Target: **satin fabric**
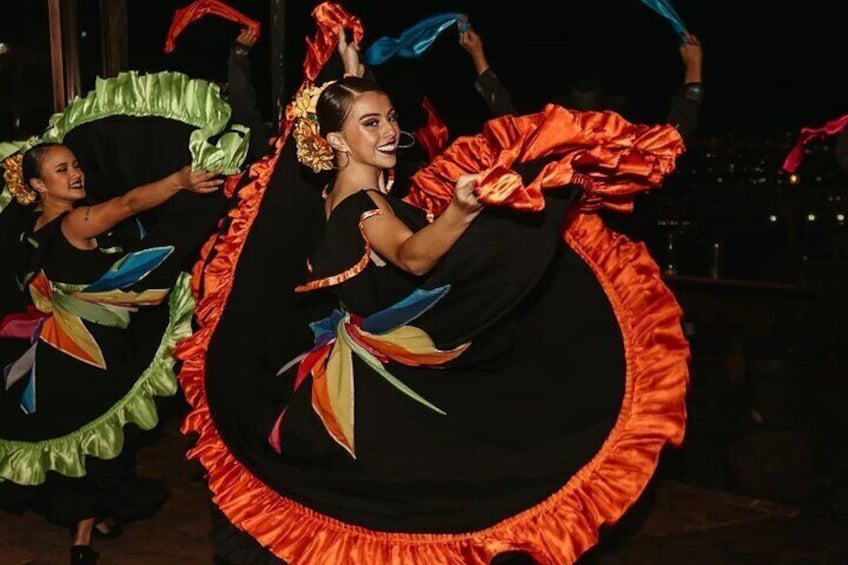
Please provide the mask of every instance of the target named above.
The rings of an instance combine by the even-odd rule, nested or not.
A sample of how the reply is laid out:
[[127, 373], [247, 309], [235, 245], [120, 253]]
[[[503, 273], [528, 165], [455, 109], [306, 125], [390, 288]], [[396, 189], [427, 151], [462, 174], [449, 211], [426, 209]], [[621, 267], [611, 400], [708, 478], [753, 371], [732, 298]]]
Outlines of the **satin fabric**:
[[79, 126], [113, 116], [161, 117], [177, 120], [198, 128], [190, 134], [189, 147], [194, 167], [205, 170], [215, 170], [227, 175], [238, 173], [247, 153], [249, 142], [249, 130], [237, 124], [230, 124], [231, 108], [220, 96], [220, 88], [215, 84], [201, 79], [193, 79], [182, 73], [167, 71], [150, 74], [140, 74], [136, 71], [128, 71], [107, 79], [97, 78], [94, 89], [83, 98], [78, 98], [61, 113], [51, 117], [50, 125], [42, 135], [25, 141], [6, 144], [24, 150], [40, 142], [61, 142], [67, 134]]
[[417, 58], [427, 51], [441, 33], [455, 26], [458, 21], [464, 21], [464, 15], [459, 13], [446, 13], [432, 16], [420, 21], [411, 27], [405, 30], [396, 38], [385, 36], [379, 38], [365, 53], [365, 63], [373, 66], [379, 65], [395, 57], [410, 58]]
[[447, 145], [449, 137], [449, 132], [447, 126], [439, 115], [434, 106], [426, 97], [422, 102], [422, 106], [427, 116], [426, 124], [414, 132], [414, 136], [424, 148], [429, 158], [434, 159]]
[[214, 15], [249, 28], [258, 35], [260, 28], [259, 22], [248, 17], [220, 0], [197, 0], [191, 4], [176, 11], [166, 37], [164, 52], [169, 53], [174, 52], [176, 39], [187, 26], [207, 15]]
[[848, 126], [848, 115], [843, 116], [830, 121], [819, 127], [805, 127], [801, 129], [799, 139], [785, 159], [782, 168], [788, 173], [794, 173], [798, 168], [803, 160], [804, 148], [806, 144], [814, 138], [839, 134], [842, 131]]
[[686, 27], [669, 0], [640, 0], [645, 5], [663, 17], [668, 20], [674, 30], [680, 37], [682, 41], [687, 34]]
[[[522, 116], [507, 116], [487, 122], [480, 135], [460, 137], [435, 161], [418, 172], [412, 179], [413, 189], [406, 200], [415, 206], [439, 213], [449, 203], [453, 184], [462, 174], [480, 174], [476, 193], [489, 206], [508, 206], [519, 210], [540, 211], [544, 205], [542, 190], [576, 182], [584, 186], [586, 200], [600, 207], [622, 212], [632, 211], [634, 195], [659, 184], [664, 176], [674, 170], [675, 160], [684, 150], [683, 141], [676, 129], [670, 126], [632, 124], [614, 112], [576, 112], [551, 104], [538, 113]], [[529, 184], [524, 186], [520, 175], [512, 170], [512, 165], [553, 158]]]

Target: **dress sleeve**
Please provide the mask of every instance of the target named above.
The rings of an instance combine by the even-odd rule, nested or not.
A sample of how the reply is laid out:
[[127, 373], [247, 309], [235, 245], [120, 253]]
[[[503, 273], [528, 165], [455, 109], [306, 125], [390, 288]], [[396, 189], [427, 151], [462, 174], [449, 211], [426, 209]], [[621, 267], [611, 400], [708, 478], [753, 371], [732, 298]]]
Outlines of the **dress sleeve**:
[[370, 217], [381, 214], [380, 209], [365, 190], [346, 198], [334, 209], [328, 222], [322, 242], [309, 260], [307, 266], [310, 273], [310, 281], [295, 288], [298, 293], [336, 286], [351, 279], [364, 271], [371, 259], [371, 246], [364, 232], [364, 225]]

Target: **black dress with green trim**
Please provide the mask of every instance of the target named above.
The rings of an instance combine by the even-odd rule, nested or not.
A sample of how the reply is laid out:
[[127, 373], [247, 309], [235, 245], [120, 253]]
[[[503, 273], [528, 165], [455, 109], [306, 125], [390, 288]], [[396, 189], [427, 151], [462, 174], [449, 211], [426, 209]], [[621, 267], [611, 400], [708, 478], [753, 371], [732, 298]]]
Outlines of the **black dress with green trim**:
[[[171, 352], [178, 341], [190, 334], [194, 303], [187, 273], [203, 241], [210, 236], [229, 203], [224, 193], [201, 195], [181, 192], [161, 207], [126, 221], [98, 239], [98, 249], [86, 251], [73, 247], [62, 234], [60, 218], [34, 230], [38, 214], [12, 202], [0, 214], [4, 247], [17, 250], [15, 259], [2, 266], [3, 289], [13, 288], [12, 279], [29, 281], [22, 294], [2, 300], [5, 335], [30, 333], [31, 341], [3, 339], [4, 388], [0, 393], [0, 506], [13, 508], [49, 502], [42, 510], [59, 522], [70, 522], [93, 515], [113, 515], [123, 519], [152, 512], [164, 500], [161, 486], [134, 476], [128, 464], [132, 454], [125, 449], [126, 435], [154, 428], [159, 420], [155, 398], [174, 395], [178, 391]], [[248, 134], [242, 127], [229, 125], [230, 109], [213, 84], [177, 73], [142, 75], [132, 72], [98, 82], [96, 89], [51, 119], [50, 128], [40, 137], [16, 144], [21, 150], [43, 141], [61, 141], [73, 150], [86, 174], [87, 201], [94, 204], [161, 178], [186, 165], [230, 174], [238, 172], [247, 148]], [[18, 487], [44, 485], [40, 490]], [[20, 311], [28, 298], [28, 311]]]
[[[80, 250], [71, 245], [61, 232], [61, 217], [26, 235], [29, 245], [38, 245], [38, 271], [28, 286], [34, 305], [27, 314], [5, 318], [4, 331], [17, 324], [32, 336], [30, 349], [5, 369], [6, 389], [0, 411], [2, 477], [0, 503], [7, 507], [39, 506], [51, 520], [62, 523], [94, 516], [111, 516], [123, 521], [154, 512], [166, 497], [163, 483], [137, 477], [131, 470], [131, 454], [124, 454], [126, 424], [133, 423], [140, 429], [150, 429], [159, 422], [154, 397], [174, 395], [176, 388], [170, 352], [177, 340], [190, 334], [193, 303], [186, 274], [181, 276], [172, 289], [123, 290], [143, 283], [145, 276], [174, 252], [174, 246], [160, 247], [127, 254], [118, 246], [103, 243], [93, 250]], [[137, 324], [129, 324], [133, 309], [152, 306]], [[92, 469], [86, 455], [102, 459]], [[45, 484], [43, 488], [24, 487]], [[161, 341], [152, 338], [158, 333]]]

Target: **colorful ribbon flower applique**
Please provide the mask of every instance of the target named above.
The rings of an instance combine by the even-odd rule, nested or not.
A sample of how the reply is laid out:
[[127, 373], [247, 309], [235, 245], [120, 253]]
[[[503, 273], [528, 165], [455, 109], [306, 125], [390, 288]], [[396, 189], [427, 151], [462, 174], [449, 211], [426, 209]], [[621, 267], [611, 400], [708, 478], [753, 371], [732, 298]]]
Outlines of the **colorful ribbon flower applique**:
[[[413, 367], [420, 366], [438, 366], [457, 358], [471, 345], [466, 343], [447, 351], [437, 349], [429, 335], [422, 330], [408, 324], [431, 308], [448, 292], [450, 287], [446, 285], [432, 290], [417, 290], [392, 306], [364, 318], [335, 309], [330, 316], [310, 325], [316, 340], [313, 349], [297, 357], [283, 367], [277, 374], [281, 374], [299, 363], [294, 385], [296, 391], [309, 374], [313, 376], [312, 405], [327, 431], [334, 440], [355, 458], [354, 423], [355, 402], [354, 391], [353, 354], [358, 357], [395, 388], [413, 400], [440, 414], [446, 413], [421, 396], [388, 371], [384, 364], [391, 362]], [[276, 451], [280, 452], [280, 429], [285, 413], [283, 409], [269, 436], [269, 441]]]
[[139, 306], [148, 306], [160, 304], [168, 294], [168, 289], [149, 289], [138, 293], [121, 290], [143, 279], [172, 253], [173, 247], [165, 245], [128, 254], [114, 264], [100, 279], [89, 285], [72, 284], [50, 281], [42, 270], [30, 282], [29, 287], [34, 306], [25, 314], [13, 314], [0, 321], [0, 336], [27, 339], [31, 339], [32, 345], [19, 359], [4, 368], [4, 385], [7, 390], [26, 376], [30, 378], [22, 394], [21, 407], [28, 415], [36, 412], [36, 349], [38, 342], [42, 341], [82, 362], [106, 370], [106, 362], [100, 347], [83, 321], [114, 327], [125, 328], [129, 325], [131, 313]]

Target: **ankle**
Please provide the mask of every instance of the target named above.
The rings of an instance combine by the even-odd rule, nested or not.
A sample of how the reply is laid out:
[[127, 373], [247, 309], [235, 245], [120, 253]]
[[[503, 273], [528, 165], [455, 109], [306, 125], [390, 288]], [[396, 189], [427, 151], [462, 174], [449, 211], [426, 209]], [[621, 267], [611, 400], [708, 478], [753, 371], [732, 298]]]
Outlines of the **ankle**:
[[95, 521], [94, 517], [89, 519], [81, 520], [77, 525], [73, 534], [72, 544], [75, 546], [90, 546], [92, 537], [92, 531], [95, 525]]

